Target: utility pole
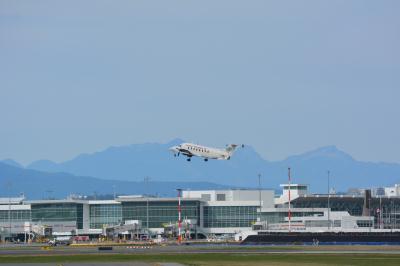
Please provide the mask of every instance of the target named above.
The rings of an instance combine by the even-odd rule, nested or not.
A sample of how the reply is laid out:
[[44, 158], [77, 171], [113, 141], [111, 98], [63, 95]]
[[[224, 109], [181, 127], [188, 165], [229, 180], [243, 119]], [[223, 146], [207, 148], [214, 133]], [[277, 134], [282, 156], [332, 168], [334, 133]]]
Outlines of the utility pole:
[[328, 221], [328, 229], [329, 231], [331, 227], [330, 214], [330, 172], [328, 169], [327, 173], [328, 187], [328, 203], [327, 208], [328, 210], [327, 209]]

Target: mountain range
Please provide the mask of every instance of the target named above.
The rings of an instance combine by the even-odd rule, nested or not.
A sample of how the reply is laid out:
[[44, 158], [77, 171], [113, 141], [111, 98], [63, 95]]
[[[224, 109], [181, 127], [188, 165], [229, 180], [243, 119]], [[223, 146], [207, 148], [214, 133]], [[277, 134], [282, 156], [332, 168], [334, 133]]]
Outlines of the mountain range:
[[[269, 161], [262, 158], [253, 147], [247, 146], [238, 149], [229, 161], [213, 160], [205, 162], [199, 158], [194, 158], [191, 162], [187, 162], [183, 156], [174, 157], [168, 148], [184, 141], [180, 139], [176, 139], [166, 143], [149, 143], [107, 148], [102, 151], [89, 154], [81, 154], [71, 160], [59, 163], [48, 160], [35, 161], [22, 169], [17, 162], [10, 160], [3, 161], [3, 163], [25, 170], [35, 171], [42, 174], [57, 174], [52, 179], [48, 176], [47, 183], [57, 186], [62, 174], [66, 177], [82, 179], [81, 176], [95, 178], [99, 180], [107, 180], [111, 182], [135, 182], [142, 185], [144, 177], [150, 177], [151, 182], [176, 182], [173, 186], [187, 182], [207, 183], [210, 187], [258, 187], [258, 174], [261, 174], [262, 186], [277, 189], [280, 184], [287, 182], [288, 167], [292, 168], [292, 183], [308, 184], [311, 192], [323, 193], [327, 191], [327, 171], [330, 170], [330, 184], [337, 191], [345, 191], [350, 188], [356, 187], [363, 188], [387, 186], [391, 186], [395, 183], [400, 183], [400, 164], [390, 163], [361, 162], [334, 146], [328, 146], [316, 149], [299, 155], [291, 156], [281, 161]], [[0, 178], [2, 173], [0, 168]]]
[[138, 195], [143, 194], [156, 195], [166, 197], [176, 196], [176, 188], [201, 190], [206, 189], [225, 189], [229, 187], [208, 182], [162, 182], [149, 180], [146, 182], [123, 181], [117, 180], [108, 180], [83, 176], [77, 176], [66, 173], [51, 173], [28, 169], [20, 168], [0, 161], [0, 197], [16, 196], [23, 193], [29, 199], [64, 198], [72, 194], [76, 196], [83, 195], [109, 195], [115, 193], [121, 195]]

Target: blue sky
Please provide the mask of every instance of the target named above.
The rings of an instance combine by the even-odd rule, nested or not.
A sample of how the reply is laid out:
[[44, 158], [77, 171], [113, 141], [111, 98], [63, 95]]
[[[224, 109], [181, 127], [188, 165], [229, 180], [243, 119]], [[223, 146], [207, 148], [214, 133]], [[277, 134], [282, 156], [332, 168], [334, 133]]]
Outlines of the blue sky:
[[400, 162], [399, 144], [400, 128], [399, 118], [400, 110], [400, 1], [337, 0], [293, 1], [34, 1], [0, 1], [0, 158], [12, 158], [25, 164], [37, 159], [67, 160], [82, 152], [94, 152], [110, 146], [147, 142], [165, 142], [176, 137], [210, 145], [221, 146], [232, 142], [249, 144], [255, 147], [265, 159], [277, 160], [321, 146], [334, 144], [361, 160]]

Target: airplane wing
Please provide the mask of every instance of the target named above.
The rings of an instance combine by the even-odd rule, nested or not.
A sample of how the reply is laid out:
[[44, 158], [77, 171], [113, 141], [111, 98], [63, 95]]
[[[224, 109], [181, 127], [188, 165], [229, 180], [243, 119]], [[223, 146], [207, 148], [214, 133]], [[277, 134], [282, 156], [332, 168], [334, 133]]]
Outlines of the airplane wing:
[[190, 150], [180, 148], [179, 151], [181, 154], [191, 157], [195, 155], [189, 151]]

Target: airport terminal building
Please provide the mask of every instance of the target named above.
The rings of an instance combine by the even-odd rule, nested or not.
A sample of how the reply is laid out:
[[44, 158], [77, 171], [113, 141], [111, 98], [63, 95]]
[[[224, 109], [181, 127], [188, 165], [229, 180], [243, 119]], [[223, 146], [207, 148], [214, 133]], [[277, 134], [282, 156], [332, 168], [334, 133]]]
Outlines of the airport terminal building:
[[[0, 229], [3, 233], [11, 227], [11, 233], [21, 233], [33, 226], [42, 226], [51, 227], [53, 232], [73, 232], [80, 235], [94, 235], [104, 233], [104, 228], [124, 224], [131, 221], [137, 221], [142, 229], [147, 229], [160, 234], [166, 226], [176, 226], [178, 219], [178, 198], [163, 198], [136, 196], [121, 196], [113, 200], [77, 200], [73, 199], [57, 200], [38, 200], [30, 201], [23, 198], [0, 198]], [[195, 230], [204, 234], [234, 233], [245, 228], [249, 229], [257, 219], [257, 209], [260, 205], [259, 194], [263, 203], [273, 209], [274, 203], [274, 191], [270, 190], [249, 190], [229, 190], [225, 191], [183, 191], [181, 201], [182, 221], [184, 225], [190, 226], [190, 230]]]
[[[293, 184], [290, 188], [292, 197], [289, 210], [288, 193], [289, 187], [283, 184], [283, 194], [275, 196], [275, 190], [261, 190], [235, 189], [227, 190], [183, 191], [181, 199], [182, 229], [187, 236], [201, 234], [208, 237], [218, 235], [230, 235], [257, 230], [288, 230], [288, 225], [293, 230], [335, 230], [340, 231], [360, 229], [386, 229], [395, 230], [400, 228], [400, 197], [375, 197], [336, 195], [319, 195], [309, 194], [305, 185]], [[132, 235], [132, 229], [138, 234], [159, 235], [176, 234], [178, 219], [178, 197], [170, 198], [163, 198], [139, 196], [120, 196], [112, 200], [88, 200], [76, 199], [54, 200], [26, 200], [22, 197], [18, 198], [0, 198], [0, 236], [5, 236], [32, 232], [45, 235], [47, 230], [60, 234], [68, 232], [73, 235], [88, 235], [94, 237], [107, 234], [107, 230], [111, 228], [117, 233]], [[289, 223], [289, 211], [291, 219]]]

